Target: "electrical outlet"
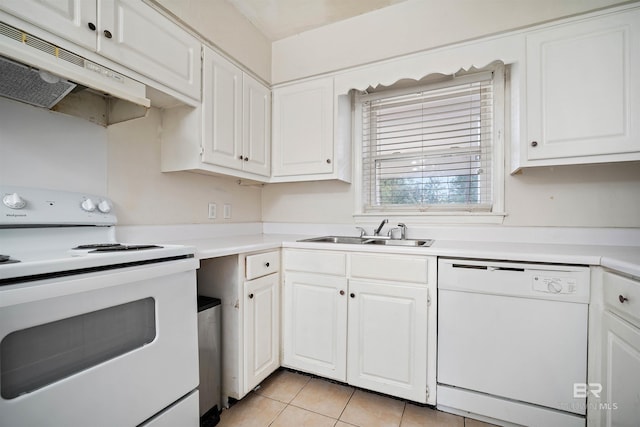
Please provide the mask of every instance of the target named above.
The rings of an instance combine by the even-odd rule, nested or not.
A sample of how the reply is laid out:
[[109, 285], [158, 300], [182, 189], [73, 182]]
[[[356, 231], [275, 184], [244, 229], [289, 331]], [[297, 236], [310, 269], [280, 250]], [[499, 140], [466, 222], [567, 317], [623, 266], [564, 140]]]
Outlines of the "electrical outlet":
[[224, 210], [223, 215], [224, 219], [231, 219], [231, 204], [224, 204], [223, 209], [224, 207]]
[[215, 203], [209, 203], [208, 206], [208, 218], [211, 219], [216, 219], [217, 213], [217, 207]]

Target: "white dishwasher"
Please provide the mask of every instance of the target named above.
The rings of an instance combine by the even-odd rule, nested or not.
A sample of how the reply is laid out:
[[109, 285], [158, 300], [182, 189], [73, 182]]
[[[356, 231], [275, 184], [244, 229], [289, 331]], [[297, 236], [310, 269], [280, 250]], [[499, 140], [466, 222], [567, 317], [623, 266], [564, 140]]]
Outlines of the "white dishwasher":
[[585, 426], [586, 398], [574, 397], [587, 380], [587, 347], [588, 305], [590, 293], [590, 275], [588, 267], [551, 264], [541, 264], [440, 258], [438, 266], [438, 330], [437, 407], [443, 410], [501, 423], [534, 426]]

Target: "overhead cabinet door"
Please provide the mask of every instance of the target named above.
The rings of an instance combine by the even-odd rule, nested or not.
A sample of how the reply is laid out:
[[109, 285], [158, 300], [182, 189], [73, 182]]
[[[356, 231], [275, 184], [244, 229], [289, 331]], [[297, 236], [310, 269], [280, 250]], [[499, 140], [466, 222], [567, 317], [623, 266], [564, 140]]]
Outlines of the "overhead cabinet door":
[[636, 152], [640, 150], [640, 124], [637, 119], [640, 112], [640, 81], [637, 77], [640, 72], [640, 10], [624, 14], [620, 13], [533, 32], [526, 36], [527, 60], [526, 64], [527, 80], [527, 159], [532, 160], [555, 159]]
[[243, 153], [244, 171], [262, 175], [269, 176], [271, 167], [271, 152], [270, 148], [271, 128], [271, 93], [269, 89], [254, 79], [243, 73]]
[[325, 78], [275, 89], [273, 93], [274, 98], [273, 145], [274, 154], [273, 175], [279, 176], [333, 173], [333, 123], [334, 119], [333, 88], [333, 78]]
[[97, 12], [95, 0], [69, 0], [65, 1], [47, 0], [2, 0], [1, 5], [2, 10], [10, 13], [77, 44], [94, 51], [96, 49]]
[[201, 78], [200, 43], [192, 36], [143, 2], [132, 0], [100, 0], [98, 10], [100, 21], [97, 49], [98, 53], [181, 92], [196, 100], [200, 99]]
[[204, 147], [203, 158], [204, 162], [241, 170], [243, 161], [242, 150], [242, 71], [231, 63], [210, 49], [204, 49], [203, 112], [203, 143]]

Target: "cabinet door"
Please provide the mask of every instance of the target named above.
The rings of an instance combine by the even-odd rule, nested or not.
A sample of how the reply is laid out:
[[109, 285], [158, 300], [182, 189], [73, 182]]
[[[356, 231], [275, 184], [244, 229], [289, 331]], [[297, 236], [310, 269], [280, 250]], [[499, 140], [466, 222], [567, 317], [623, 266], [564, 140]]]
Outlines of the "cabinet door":
[[602, 415], [603, 426], [636, 426], [640, 417], [640, 406], [638, 402], [640, 394], [640, 330], [607, 311], [603, 314], [603, 365], [602, 369], [603, 381], [603, 386], [599, 408]]
[[269, 176], [271, 167], [271, 148], [270, 144], [271, 140], [271, 94], [270, 89], [261, 84], [257, 81], [244, 73], [243, 78], [243, 145], [242, 154], [244, 159], [243, 169], [248, 172]]
[[425, 403], [427, 398], [427, 305], [428, 292], [426, 287], [377, 284], [352, 280], [349, 284], [348, 367], [348, 383], [353, 385], [420, 402]]
[[640, 152], [640, 123], [636, 119], [640, 113], [640, 80], [636, 77], [640, 72], [640, 11], [621, 13], [534, 32], [526, 36], [527, 60], [526, 66], [527, 80], [527, 156], [528, 160], [552, 159]]
[[284, 286], [284, 361], [285, 366], [341, 381], [346, 381], [347, 298], [347, 278], [305, 273], [287, 273]]
[[246, 307], [244, 317], [244, 363], [245, 391], [248, 392], [256, 386], [279, 367], [280, 361], [279, 351], [280, 347], [280, 308], [279, 275], [277, 273], [244, 283]]
[[194, 37], [150, 7], [139, 0], [100, 0], [99, 7], [100, 24], [97, 50], [100, 54], [165, 85], [196, 100], [201, 100], [201, 45]]
[[203, 137], [204, 151], [202, 157], [204, 162], [241, 170], [243, 161], [242, 148], [242, 71], [225, 59], [206, 47], [204, 53], [203, 112]]
[[274, 99], [273, 122], [273, 175], [278, 176], [333, 173], [333, 124], [334, 118], [333, 87], [333, 78], [324, 78], [316, 80], [274, 89], [273, 94]]
[[[96, 28], [98, 24], [97, 18], [96, 0], [69, 0], [65, 1], [47, 0], [3, 0], [1, 6], [2, 10], [19, 17], [66, 39], [91, 50], [95, 50], [97, 37]], [[93, 31], [89, 26], [94, 26]]]

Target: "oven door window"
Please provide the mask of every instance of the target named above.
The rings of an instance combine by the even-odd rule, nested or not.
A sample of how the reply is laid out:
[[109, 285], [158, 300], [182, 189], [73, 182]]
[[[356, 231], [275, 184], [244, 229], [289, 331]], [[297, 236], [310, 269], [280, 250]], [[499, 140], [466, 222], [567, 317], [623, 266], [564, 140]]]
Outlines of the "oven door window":
[[155, 302], [152, 297], [135, 301], [79, 315], [13, 332], [7, 335], [0, 343], [0, 384], [2, 398], [11, 399], [33, 391], [141, 347], [153, 341], [156, 335]]

